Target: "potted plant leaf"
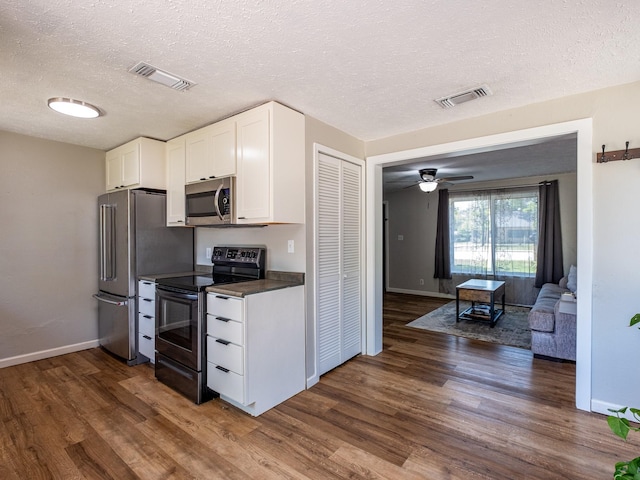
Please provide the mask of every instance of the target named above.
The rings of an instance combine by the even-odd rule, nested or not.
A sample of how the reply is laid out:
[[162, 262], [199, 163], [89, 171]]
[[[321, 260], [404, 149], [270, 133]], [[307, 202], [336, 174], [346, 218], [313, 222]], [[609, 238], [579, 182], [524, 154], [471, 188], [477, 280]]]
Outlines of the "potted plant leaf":
[[[623, 416], [628, 411], [632, 414], [635, 421], [640, 423], [640, 409], [624, 407], [617, 410], [613, 409], [609, 409], [610, 412], [615, 413], [615, 416], [612, 415], [608, 416], [607, 421], [610, 428], [615, 434], [626, 441], [629, 431], [640, 431], [640, 428], [631, 426], [629, 420]], [[628, 461], [617, 462], [615, 465], [614, 480], [640, 480], [640, 456]]]
[[[631, 426], [629, 420], [624, 416], [628, 410], [635, 421], [640, 423], [640, 409], [625, 407], [617, 410], [613, 409], [608, 410], [616, 415], [608, 416], [607, 421], [609, 426], [613, 433], [626, 441], [628, 435], [630, 431], [640, 431], [640, 428]], [[614, 480], [640, 480], [640, 456], [629, 461], [617, 462], [615, 465]], [[629, 326], [633, 326], [640, 323], [640, 312], [631, 318]]]

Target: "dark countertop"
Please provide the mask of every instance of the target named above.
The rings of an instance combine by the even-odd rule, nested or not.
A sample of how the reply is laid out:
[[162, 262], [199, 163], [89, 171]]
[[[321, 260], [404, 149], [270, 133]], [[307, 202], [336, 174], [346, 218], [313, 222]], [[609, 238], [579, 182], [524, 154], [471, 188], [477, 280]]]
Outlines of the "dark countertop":
[[224, 285], [207, 287], [205, 291], [209, 292], [238, 297], [244, 297], [248, 295], [260, 293], [280, 289], [304, 285], [304, 273], [268, 271], [265, 279], [244, 282]]

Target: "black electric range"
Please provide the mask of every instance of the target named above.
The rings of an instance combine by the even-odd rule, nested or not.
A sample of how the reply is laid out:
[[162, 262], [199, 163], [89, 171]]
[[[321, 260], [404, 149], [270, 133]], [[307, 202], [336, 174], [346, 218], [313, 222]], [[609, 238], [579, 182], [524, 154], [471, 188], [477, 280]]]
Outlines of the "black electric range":
[[198, 404], [210, 399], [213, 394], [206, 386], [206, 367], [205, 348], [206, 326], [206, 288], [210, 286], [242, 282], [265, 278], [266, 249], [261, 247], [242, 247], [220, 246], [214, 248], [212, 258], [213, 268], [211, 274], [200, 274], [156, 279], [156, 355], [155, 372], [156, 378]]

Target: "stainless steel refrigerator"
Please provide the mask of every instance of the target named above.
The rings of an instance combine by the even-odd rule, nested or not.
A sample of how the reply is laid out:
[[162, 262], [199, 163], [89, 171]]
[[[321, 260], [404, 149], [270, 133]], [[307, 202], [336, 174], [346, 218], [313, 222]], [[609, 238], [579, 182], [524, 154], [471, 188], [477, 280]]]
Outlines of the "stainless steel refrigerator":
[[102, 195], [98, 198], [99, 218], [99, 293], [93, 296], [98, 300], [98, 320], [100, 345], [132, 365], [147, 360], [137, 352], [137, 312], [136, 301], [138, 275], [192, 271], [194, 263], [193, 248], [193, 229], [181, 227], [166, 227], [166, 196], [163, 192], [141, 189], [120, 191]]

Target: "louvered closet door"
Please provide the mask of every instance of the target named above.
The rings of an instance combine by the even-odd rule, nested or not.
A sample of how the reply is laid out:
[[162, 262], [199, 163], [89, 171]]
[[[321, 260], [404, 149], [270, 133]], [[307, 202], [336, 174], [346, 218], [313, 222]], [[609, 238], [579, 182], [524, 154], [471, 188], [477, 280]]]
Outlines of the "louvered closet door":
[[361, 167], [327, 155], [320, 154], [318, 163], [317, 186], [317, 262], [316, 266], [317, 278], [317, 313], [318, 371], [320, 376], [361, 352], [361, 314], [362, 308], [361, 277]]

